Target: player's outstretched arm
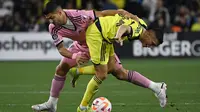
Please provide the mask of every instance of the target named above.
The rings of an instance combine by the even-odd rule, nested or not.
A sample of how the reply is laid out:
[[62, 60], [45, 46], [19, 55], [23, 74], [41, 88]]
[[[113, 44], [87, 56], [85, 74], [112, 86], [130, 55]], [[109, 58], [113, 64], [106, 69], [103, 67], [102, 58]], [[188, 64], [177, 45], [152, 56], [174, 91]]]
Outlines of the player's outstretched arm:
[[124, 38], [122, 36], [126, 34], [130, 34], [131, 32], [131, 27], [127, 25], [123, 25], [119, 26], [117, 33], [115, 37], [115, 39], [119, 44], [120, 42], [121, 47], [123, 44]]
[[116, 10], [105, 10], [101, 11], [95, 11], [95, 15], [98, 17], [112, 16], [114, 16], [116, 14], [120, 14], [124, 15], [126, 14], [122, 11]]
[[138, 22], [139, 22], [139, 18], [135, 15], [134, 15], [123, 9], [119, 9], [117, 10], [107, 10], [99, 11], [95, 11], [95, 15], [98, 17], [110, 16], [114, 16], [115, 14], [119, 14], [125, 17], [130, 18], [137, 21]]
[[123, 9], [119, 9], [117, 10], [123, 12], [123, 16], [127, 18], [130, 18], [138, 22], [139, 22], [139, 17], [138, 16], [131, 13]]

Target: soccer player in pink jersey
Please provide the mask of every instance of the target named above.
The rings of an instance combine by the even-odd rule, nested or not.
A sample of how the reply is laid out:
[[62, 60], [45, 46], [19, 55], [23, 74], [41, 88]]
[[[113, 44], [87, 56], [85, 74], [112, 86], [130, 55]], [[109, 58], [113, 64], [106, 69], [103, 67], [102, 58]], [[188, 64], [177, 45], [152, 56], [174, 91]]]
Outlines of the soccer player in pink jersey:
[[[57, 5], [53, 2], [49, 2], [46, 6], [44, 13], [46, 17], [49, 21], [50, 22], [49, 27], [49, 31], [51, 34], [55, 44], [59, 52], [63, 57], [59, 64], [56, 68], [55, 75], [52, 81], [51, 85], [50, 96], [48, 101], [44, 103], [32, 106], [32, 109], [36, 111], [43, 111], [45, 110], [51, 112], [56, 112], [59, 95], [61, 91], [64, 86], [66, 75], [70, 69], [70, 68], [74, 67], [78, 64], [82, 64], [88, 62], [89, 58], [90, 59], [88, 47], [86, 43], [86, 39], [85, 34], [87, 27], [95, 21], [96, 17], [107, 16], [113, 16], [116, 14], [127, 15], [131, 17], [131, 18], [135, 18], [135, 16], [131, 15], [127, 12], [122, 10], [107, 10], [103, 11], [83, 10], [66, 10]], [[143, 76], [139, 73], [131, 70], [127, 70], [122, 67], [119, 60], [116, 55], [115, 63], [117, 64], [113, 67], [109, 67], [108, 66], [109, 70], [107, 70], [119, 79], [128, 81], [139, 86], [151, 89], [153, 92], [158, 93], [161, 91], [161, 87], [162, 83], [157, 83], [150, 80]], [[67, 49], [64, 47], [63, 42], [63, 38], [69, 38], [73, 40], [74, 40], [73, 46]], [[91, 68], [85, 68], [85, 71], [91, 71]], [[88, 107], [81, 106], [83, 107], [80, 106], [81, 109], [85, 109]], [[159, 99], [159, 101], [161, 100], [163, 99]]]

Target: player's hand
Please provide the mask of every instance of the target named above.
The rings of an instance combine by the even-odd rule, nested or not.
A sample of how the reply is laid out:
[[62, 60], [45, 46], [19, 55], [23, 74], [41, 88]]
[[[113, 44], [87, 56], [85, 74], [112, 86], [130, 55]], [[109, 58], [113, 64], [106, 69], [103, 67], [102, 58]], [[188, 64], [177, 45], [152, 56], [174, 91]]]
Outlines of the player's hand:
[[115, 41], [121, 45], [119, 46], [123, 46], [123, 38], [120, 36], [116, 35], [114, 38]]
[[82, 66], [83, 64], [88, 62], [89, 58], [88, 60], [88, 57], [85, 56], [85, 53], [81, 52], [77, 52], [79, 53], [75, 53], [72, 55], [72, 59], [75, 59], [78, 66], [79, 68], [81, 64]]
[[76, 62], [79, 68], [80, 66], [81, 65], [82, 65], [88, 62], [89, 58], [88, 60], [88, 57], [84, 56], [84, 52], [83, 54], [77, 56], [76, 61]]

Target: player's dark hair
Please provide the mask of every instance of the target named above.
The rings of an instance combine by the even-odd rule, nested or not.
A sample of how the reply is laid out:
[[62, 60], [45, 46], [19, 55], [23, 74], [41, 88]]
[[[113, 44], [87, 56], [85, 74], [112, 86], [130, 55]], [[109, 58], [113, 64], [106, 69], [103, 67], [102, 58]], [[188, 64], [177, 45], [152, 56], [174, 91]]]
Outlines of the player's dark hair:
[[57, 5], [57, 3], [53, 1], [51, 1], [47, 3], [43, 10], [43, 14], [45, 15], [49, 15], [48, 14], [53, 12], [59, 7], [61, 6]]
[[157, 38], [159, 43], [157, 44], [159, 45], [163, 43], [163, 37], [164, 33], [162, 29], [158, 28], [153, 28], [150, 30], [153, 30], [155, 34], [156, 38]]

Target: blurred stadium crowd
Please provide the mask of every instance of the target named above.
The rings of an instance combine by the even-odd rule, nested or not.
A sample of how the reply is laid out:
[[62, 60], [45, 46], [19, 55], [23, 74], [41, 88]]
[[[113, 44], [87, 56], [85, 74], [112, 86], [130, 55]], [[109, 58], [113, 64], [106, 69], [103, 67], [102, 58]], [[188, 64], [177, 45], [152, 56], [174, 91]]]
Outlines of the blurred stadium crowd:
[[[200, 31], [200, 0], [57, 0], [55, 1], [64, 8], [71, 9], [92, 9], [96, 10], [117, 9], [122, 8], [134, 14], [143, 19], [151, 26], [163, 28], [167, 32], [197, 31]], [[44, 5], [49, 0], [0, 0], [0, 31], [25, 31], [34, 32], [43, 31], [47, 31], [47, 23], [42, 15], [42, 9]]]

